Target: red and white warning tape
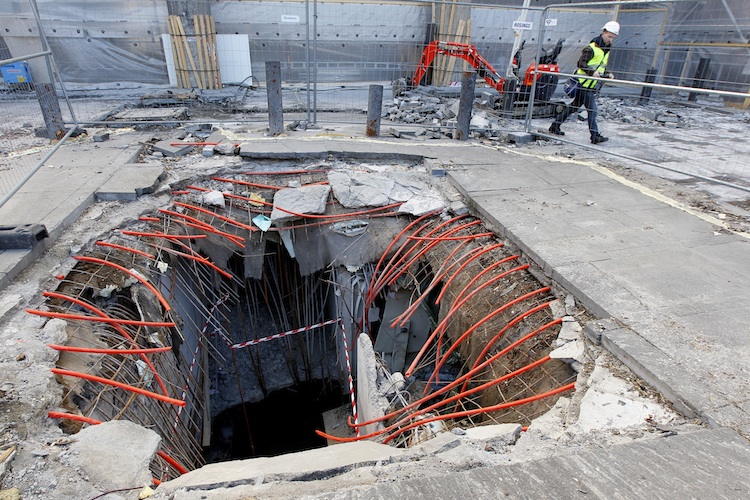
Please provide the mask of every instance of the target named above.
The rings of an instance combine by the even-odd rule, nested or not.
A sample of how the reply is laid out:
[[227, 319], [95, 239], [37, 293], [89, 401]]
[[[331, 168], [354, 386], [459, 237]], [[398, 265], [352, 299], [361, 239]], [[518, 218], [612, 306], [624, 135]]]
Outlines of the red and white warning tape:
[[347, 367], [350, 394], [353, 418], [355, 426], [356, 436], [359, 437], [360, 433], [358, 425], [358, 419], [354, 387], [348, 347], [347, 336], [343, 320], [339, 320], [342, 332], [342, 336], [344, 347], [345, 358]]
[[260, 343], [285, 337], [286, 336], [296, 334], [339, 322], [339, 318], [334, 320], [329, 320], [316, 324], [292, 330], [253, 340], [231, 345], [231, 349], [235, 350]]

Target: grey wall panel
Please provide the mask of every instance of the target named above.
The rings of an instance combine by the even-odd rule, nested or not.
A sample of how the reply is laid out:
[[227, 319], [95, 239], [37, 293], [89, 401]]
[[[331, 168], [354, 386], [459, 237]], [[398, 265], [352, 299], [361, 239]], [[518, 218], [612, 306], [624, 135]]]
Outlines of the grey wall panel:
[[[386, 81], [412, 74], [419, 60], [432, 14], [432, 2], [317, 2], [317, 31], [310, 24], [310, 41], [316, 40], [317, 53], [309, 52], [306, 23], [308, 11], [312, 21], [314, 2], [294, 1], [206, 1], [220, 33], [246, 33], [250, 37], [253, 72], [262, 82], [265, 61], [280, 60], [286, 83], [302, 83], [308, 81], [308, 59], [317, 65], [321, 81], [350, 82]], [[615, 43], [610, 68], [619, 75], [639, 79], [652, 64], [659, 69], [659, 82], [672, 83], [692, 73], [700, 57], [711, 57], [712, 78], [745, 87], [750, 77], [749, 51], [734, 47], [721, 48], [710, 44], [742, 43], [743, 38], [750, 37], [750, 3], [745, 0], [704, 0], [661, 3], [621, 8], [617, 16], [624, 28]], [[37, 0], [45, 34], [48, 38], [65, 82], [98, 83], [129, 81], [164, 84], [168, 81], [160, 35], [167, 32], [167, 0]], [[573, 70], [580, 50], [614, 14], [613, 4], [603, 2], [601, 6], [576, 9], [574, 4], [548, 14], [557, 24], [546, 29], [541, 41], [547, 48], [563, 37], [566, 43], [558, 60], [564, 72]], [[515, 37], [511, 24], [520, 16], [520, 9], [476, 4], [470, 9], [471, 33], [471, 41], [498, 72], [505, 73]], [[4, 0], [0, 2], [0, 33], [14, 56], [23, 54], [38, 41], [37, 25], [26, 0]], [[521, 73], [536, 54], [540, 11], [528, 11], [527, 20], [534, 22], [534, 29], [521, 34], [527, 43], [522, 53]], [[185, 19], [186, 31], [192, 33], [189, 17]], [[665, 12], [669, 16], [660, 39]], [[538, 8], [551, 2], [533, 2]], [[517, 7], [523, 2], [508, 2]]]

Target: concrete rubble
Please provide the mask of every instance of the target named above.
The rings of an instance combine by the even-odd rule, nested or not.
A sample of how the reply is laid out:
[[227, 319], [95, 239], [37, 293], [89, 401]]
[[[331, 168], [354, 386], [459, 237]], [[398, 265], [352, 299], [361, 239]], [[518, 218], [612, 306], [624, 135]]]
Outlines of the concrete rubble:
[[335, 170], [328, 173], [328, 179], [335, 197], [344, 207], [351, 208], [377, 207], [397, 203], [403, 203], [399, 208], [399, 212], [408, 213], [418, 216], [444, 207], [445, 203], [442, 195], [412, 174], [405, 172], [399, 177], [347, 170]]
[[161, 440], [160, 436], [154, 432], [127, 421], [111, 421], [85, 428], [75, 435], [75, 439], [68, 451], [60, 455], [61, 463], [76, 470], [99, 491], [104, 492], [140, 486], [139, 490], [150, 485], [152, 481], [149, 465], [159, 447]]
[[326, 185], [313, 185], [311, 186], [303, 186], [296, 188], [289, 188], [278, 190], [274, 196], [273, 203], [273, 209], [270, 216], [271, 220], [275, 223], [280, 223], [299, 218], [299, 214], [321, 214], [325, 212], [329, 194], [332, 188]]

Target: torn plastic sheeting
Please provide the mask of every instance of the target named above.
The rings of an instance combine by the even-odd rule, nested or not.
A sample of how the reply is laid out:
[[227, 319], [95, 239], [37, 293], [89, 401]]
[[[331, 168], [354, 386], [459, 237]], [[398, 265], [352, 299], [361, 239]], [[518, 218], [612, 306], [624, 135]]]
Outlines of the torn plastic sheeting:
[[365, 233], [369, 224], [367, 222], [359, 220], [355, 220], [351, 221], [346, 221], [334, 223], [331, 228], [335, 232], [342, 235], [350, 237], [357, 236]]
[[251, 220], [261, 231], [266, 232], [271, 226], [271, 219], [263, 215], [258, 215]]

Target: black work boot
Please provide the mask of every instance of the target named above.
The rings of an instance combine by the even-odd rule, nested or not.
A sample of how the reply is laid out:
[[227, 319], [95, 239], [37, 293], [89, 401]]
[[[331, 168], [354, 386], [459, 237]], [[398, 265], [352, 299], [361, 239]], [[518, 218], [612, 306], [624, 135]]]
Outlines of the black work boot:
[[549, 128], [549, 132], [555, 135], [564, 136], [565, 134], [560, 128], [560, 124], [553, 122], [551, 126]]
[[591, 143], [594, 144], [598, 144], [603, 143], [609, 140], [608, 138], [603, 136], [599, 134], [597, 134], [591, 137]]

